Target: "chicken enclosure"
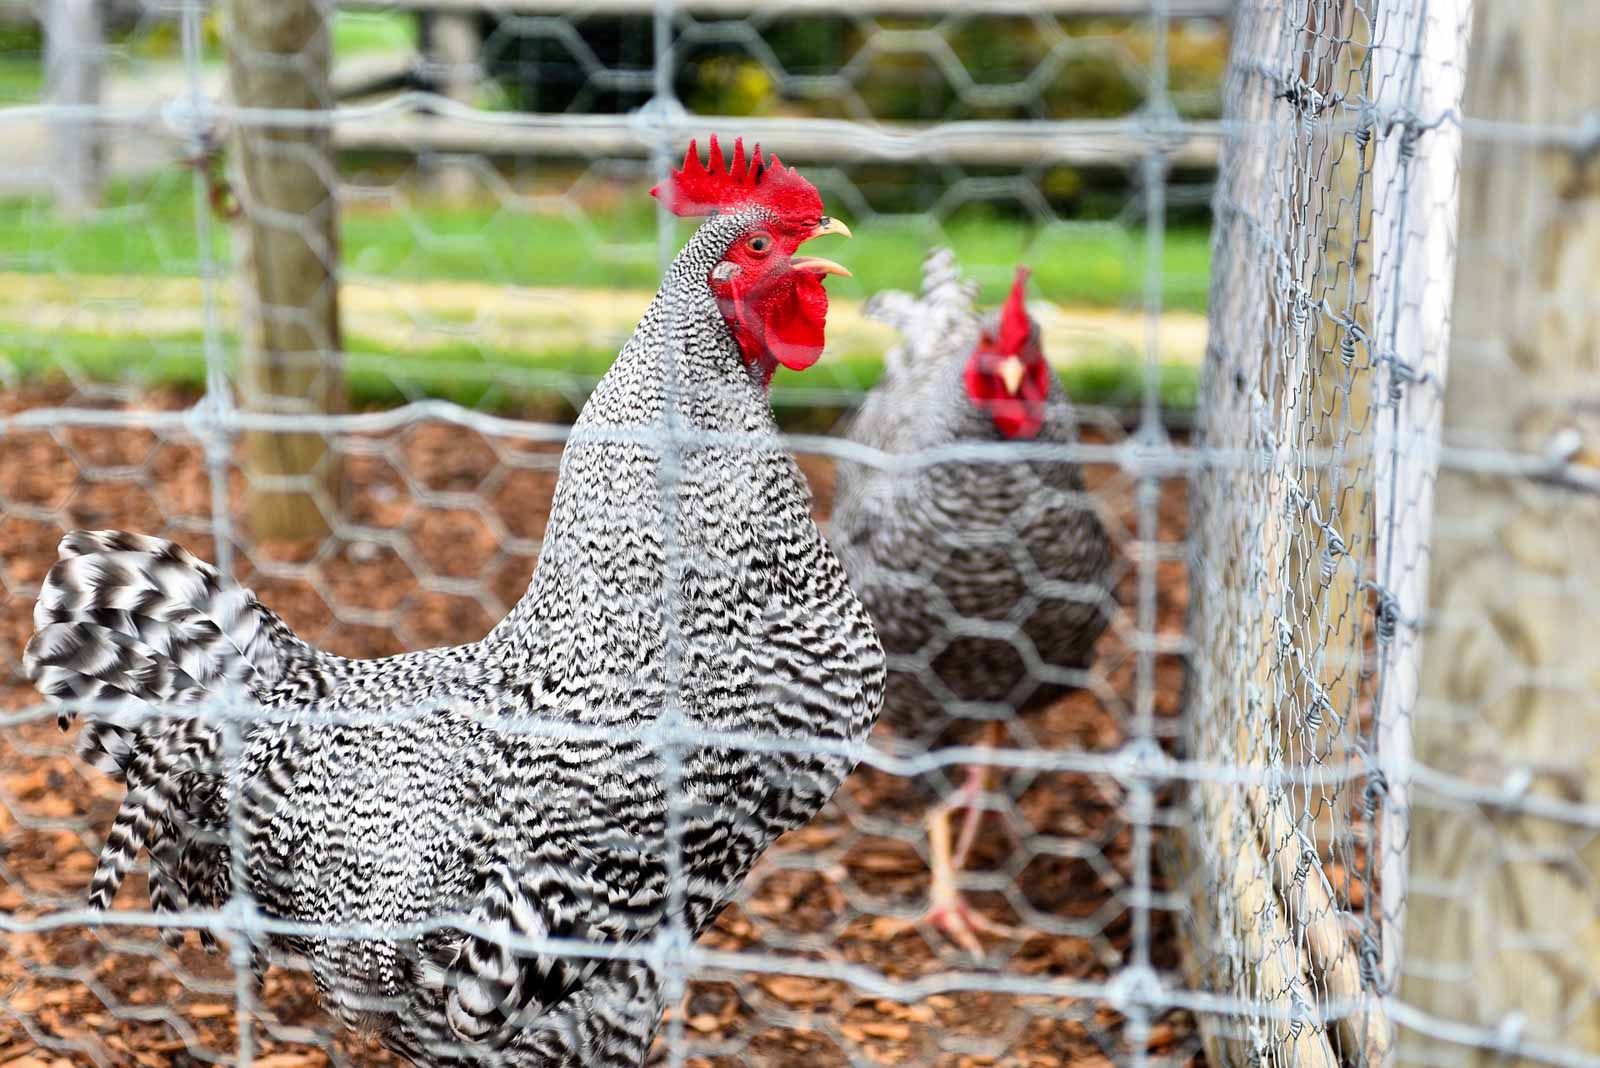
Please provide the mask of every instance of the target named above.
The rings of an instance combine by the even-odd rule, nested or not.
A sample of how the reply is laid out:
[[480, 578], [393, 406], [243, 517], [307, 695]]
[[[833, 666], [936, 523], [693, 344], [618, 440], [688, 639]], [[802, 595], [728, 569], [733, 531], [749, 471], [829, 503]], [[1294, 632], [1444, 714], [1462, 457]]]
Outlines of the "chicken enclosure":
[[[1596, 628], [1600, 435], [1593, 376], [1600, 335], [1600, 7], [1578, 0], [1056, 0], [602, 0], [38, 1], [0, 19], [0, 116], [11, 156], [0, 190], [0, 717], [0, 1068], [218, 1063], [284, 1068], [407, 1062], [330, 1014], [305, 962], [278, 950], [259, 981], [253, 954], [271, 936], [412, 939], [358, 922], [301, 932], [241, 890], [218, 905], [158, 913], [160, 863], [141, 859], [107, 912], [86, 904], [126, 788], [75, 752], [89, 724], [173, 715], [214, 727], [228, 857], [243, 853], [242, 740], [276, 714], [230, 683], [201, 703], [79, 701], [66, 731], [25, 670], [24, 647], [58, 604], [35, 609], [68, 531], [123, 530], [169, 539], [252, 591], [302, 639], [340, 657], [375, 658], [483, 640], [522, 598], [545, 540], [571, 426], [694, 228], [646, 195], [707, 134], [759, 143], [807, 176], [854, 237], [822, 249], [856, 272], [829, 278], [828, 345], [815, 367], [771, 378], [775, 416], [828, 531], [840, 470], [1063, 463], [1082, 473], [1062, 497], [1104, 528], [1112, 558], [1087, 585], [1048, 575], [1027, 507], [999, 524], [1029, 594], [998, 611], [964, 617], [929, 573], [900, 589], [948, 616], [946, 634], [888, 660], [928, 696], [918, 728], [881, 723], [863, 748], [753, 722], [714, 740], [738, 753], [846, 754], [860, 763], [817, 817], [777, 838], [699, 939], [682, 916], [697, 881], [684, 871], [698, 700], [675, 673], [683, 565], [673, 559], [685, 455], [757, 446], [696, 429], [669, 370], [658, 424], [631, 445], [661, 458], [663, 710], [629, 739], [659, 765], [669, 900], [649, 937], [612, 940], [490, 930], [509, 954], [591, 972], [619, 959], [647, 968], [667, 1005], [648, 1063], [701, 1065], [1600, 1065]], [[999, 309], [1023, 265], [1029, 316], [1075, 411], [1071, 436], [896, 456], [842, 430], [899, 358], [877, 292], [919, 289], [925, 252], [950, 246], [982, 309]], [[979, 922], [979, 951], [923, 922], [938, 867], [924, 815], [941, 802], [982, 813], [960, 837], [957, 880]], [[948, 682], [956, 637], [1010, 645], [1049, 699], [973, 699]], [[1048, 597], [1092, 605], [1106, 623], [1087, 668], [1048, 662], [1027, 629]], [[108, 628], [150, 609], [154, 587], [100, 611]], [[422, 733], [439, 706], [374, 710]], [[183, 625], [232, 642], [227, 622], [186, 619]]]

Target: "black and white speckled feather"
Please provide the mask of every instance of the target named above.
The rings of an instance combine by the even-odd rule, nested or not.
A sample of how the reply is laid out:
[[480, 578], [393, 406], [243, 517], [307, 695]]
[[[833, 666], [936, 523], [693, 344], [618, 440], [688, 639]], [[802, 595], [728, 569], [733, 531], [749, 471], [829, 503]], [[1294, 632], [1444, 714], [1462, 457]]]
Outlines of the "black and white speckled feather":
[[[839, 463], [831, 525], [832, 542], [876, 624], [892, 663], [884, 716], [897, 732], [931, 742], [947, 719], [939, 711], [959, 702], [983, 702], [1018, 708], [1061, 692], [1066, 685], [1038, 677], [1021, 651], [1031, 646], [1041, 664], [1070, 670], [1086, 668], [1112, 609], [1112, 593], [1104, 588], [1110, 565], [1109, 541], [1075, 462], [1009, 459], [995, 462], [941, 462], [898, 472], [852, 462]], [[891, 291], [872, 298], [865, 313], [895, 326], [903, 341], [886, 358], [885, 375], [846, 429], [848, 438], [898, 457], [956, 443], [1004, 441], [990, 416], [972, 403], [963, 384], [963, 370], [985, 324], [974, 306], [976, 287], [962, 277], [951, 252], [938, 248], [926, 258], [921, 296]], [[1053, 372], [1039, 442], [1070, 443], [1078, 440], [1075, 412]]]
[[[761, 217], [759, 208], [708, 220], [676, 259], [649, 311], [581, 413], [565, 452], [540, 559], [527, 595], [480, 642], [372, 661], [348, 661], [308, 648], [252, 596], [182, 550], [155, 539], [112, 533], [70, 535], [41, 597], [27, 667], [44, 692], [63, 698], [119, 698], [130, 710], [85, 732], [93, 760], [127, 779], [130, 791], [96, 877], [95, 903], [104, 907], [139, 849], [149, 847], [157, 907], [216, 906], [229, 898], [236, 867], [265, 914], [317, 928], [362, 927], [356, 936], [293, 935], [275, 944], [306, 959], [332, 1012], [424, 1065], [637, 1065], [643, 1060], [662, 1010], [658, 979], [644, 963], [611, 957], [511, 952], [505, 936], [572, 938], [616, 947], [654, 938], [668, 916], [667, 806], [681, 814], [685, 927], [702, 932], [773, 838], [813, 817], [851, 768], [843, 756], [738, 749], [708, 738], [678, 746], [681, 797], [665, 796], [665, 748], [650, 732], [670, 698], [693, 733], [751, 732], [786, 740], [860, 741], [871, 728], [884, 692], [883, 654], [868, 617], [810, 516], [810, 495], [795, 463], [780, 447], [765, 387], [745, 366], [705, 281], [731, 242]], [[225, 762], [216, 723], [179, 714], [211, 703], [230, 685], [273, 713], [242, 726], [238, 753]], [[704, 441], [701, 432], [745, 438]]]

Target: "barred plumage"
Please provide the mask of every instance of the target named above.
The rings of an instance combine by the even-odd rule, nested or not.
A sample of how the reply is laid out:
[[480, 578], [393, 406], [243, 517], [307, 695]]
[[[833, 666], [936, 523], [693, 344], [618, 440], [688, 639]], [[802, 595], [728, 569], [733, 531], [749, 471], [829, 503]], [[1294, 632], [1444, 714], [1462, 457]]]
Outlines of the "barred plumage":
[[[1090, 666], [1094, 647], [1114, 611], [1109, 542], [1076, 462], [1006, 457], [991, 461], [939, 461], [900, 471], [849, 462], [839, 463], [831, 530], [834, 546], [875, 622], [892, 662], [883, 714], [896, 732], [931, 745], [948, 723], [951, 704], [987, 705], [994, 719], [1070, 690], [1074, 673]], [[1010, 417], [1038, 421], [1034, 442], [1065, 444], [1077, 441], [1077, 419], [1059, 382], [1043, 361], [1037, 326], [1021, 311], [1021, 277], [1005, 315], [980, 316], [974, 305], [977, 288], [962, 277], [950, 250], [937, 248], [926, 259], [921, 297], [887, 292], [870, 300], [865, 313], [895, 326], [903, 340], [887, 357], [885, 375], [848, 426], [849, 439], [901, 459], [957, 443], [1006, 441], [1001, 425]], [[1006, 407], [1027, 390], [1013, 383], [987, 408], [971, 395], [980, 355], [1027, 356], [1037, 394], [1037, 411]]]
[[[759, 205], [708, 220], [676, 259], [643, 320], [582, 411], [565, 452], [541, 555], [527, 595], [481, 642], [372, 661], [348, 661], [307, 647], [249, 593], [169, 542], [118, 533], [70, 534], [42, 595], [27, 667], [43, 691], [62, 698], [120, 698], [126, 710], [84, 732], [94, 760], [126, 778], [129, 791], [95, 877], [94, 904], [105, 907], [140, 848], [150, 847], [153, 903], [160, 909], [221, 905], [237, 864], [258, 906], [270, 916], [327, 928], [358, 926], [396, 933], [281, 937], [276, 946], [303, 956], [334, 1014], [423, 1064], [639, 1065], [662, 1012], [657, 979], [644, 962], [510, 950], [507, 939], [555, 937], [623, 946], [652, 938], [667, 918], [667, 805], [681, 813], [686, 928], [702, 932], [770, 841], [813, 816], [852, 767], [841, 755], [744, 750], [716, 742], [716, 731], [852, 744], [869, 732], [883, 696], [883, 655], [868, 617], [810, 516], [810, 495], [794, 461], [780, 446], [762, 375], [748, 367], [706, 280], [734, 241], [767, 218]], [[269, 712], [239, 724], [236, 752], [226, 753], [219, 723], [181, 714], [213, 703], [230, 686]], [[694, 734], [678, 740], [682, 796], [665, 796], [662, 739], [650, 734], [671, 699]]]

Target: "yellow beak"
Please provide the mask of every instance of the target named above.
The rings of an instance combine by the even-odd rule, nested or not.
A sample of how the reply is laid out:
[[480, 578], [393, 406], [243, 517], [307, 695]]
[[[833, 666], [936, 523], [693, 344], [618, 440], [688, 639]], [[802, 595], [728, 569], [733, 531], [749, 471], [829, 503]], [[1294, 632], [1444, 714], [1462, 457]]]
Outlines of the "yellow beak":
[[997, 372], [1008, 393], [1015, 396], [1018, 392], [1025, 373], [1025, 368], [1021, 359], [1015, 355], [1006, 357], [998, 366]]
[[792, 270], [802, 270], [824, 275], [832, 274], [844, 277], [852, 277], [851, 272], [841, 265], [829, 260], [818, 257], [803, 257], [792, 259], [790, 265]]
[[850, 238], [852, 234], [848, 227], [841, 221], [835, 218], [825, 216], [807, 240], [826, 235], [835, 234]]

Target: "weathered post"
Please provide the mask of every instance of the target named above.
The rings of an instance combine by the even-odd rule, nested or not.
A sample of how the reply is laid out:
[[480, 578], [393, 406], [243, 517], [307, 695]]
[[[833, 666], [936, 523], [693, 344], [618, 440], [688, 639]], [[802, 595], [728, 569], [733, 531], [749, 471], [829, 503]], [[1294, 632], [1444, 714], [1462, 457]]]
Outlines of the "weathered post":
[[[1483, 463], [1483, 470], [1445, 467], [1438, 479], [1427, 641], [1415, 735], [1416, 760], [1438, 778], [1414, 807], [1410, 843], [1412, 902], [1401, 996], [1445, 1023], [1515, 1033], [1528, 1043], [1600, 1055], [1600, 902], [1594, 890], [1600, 847], [1592, 822], [1568, 814], [1600, 804], [1600, 682], [1594, 650], [1600, 599], [1600, 496], [1553, 479], [1551, 485]], [[1443, 405], [1445, 441], [1477, 450], [1563, 457], [1580, 471], [1600, 457], [1596, 377], [1600, 346], [1600, 157], [1557, 133], [1582, 130], [1600, 111], [1593, 56], [1600, 54], [1600, 17], [1559, 0], [1531, 0], [1515, 4], [1476, 4], [1464, 114], [1541, 136], [1514, 140], [1468, 136], [1461, 175], [1461, 217], [1451, 367]], [[1530, 1064], [1510, 1055], [1431, 1043], [1414, 1039], [1419, 1064], [1445, 1056], [1467, 1065]]]
[[[100, 103], [104, 58], [103, 26], [99, 0], [53, 0], [43, 5], [46, 60], [46, 103], [62, 107], [91, 108]], [[104, 156], [101, 125], [82, 115], [58, 118], [52, 124], [57, 212], [73, 219], [100, 205], [104, 179]]]
[[[468, 107], [473, 106], [480, 75], [479, 59], [483, 43], [476, 10], [438, 12], [429, 18], [427, 33], [427, 57], [432, 77], [442, 93], [454, 102]], [[460, 202], [472, 196], [476, 181], [471, 164], [459, 158], [447, 156], [434, 162], [431, 177], [438, 194], [447, 201]]]
[[[247, 411], [314, 415], [339, 411], [344, 400], [338, 303], [337, 171], [326, 113], [334, 104], [330, 83], [331, 51], [328, 0], [227, 0], [229, 72], [234, 102], [241, 108], [277, 114], [243, 118], [234, 128], [234, 186], [242, 212], [235, 250], [242, 285], [240, 402]], [[245, 436], [245, 472], [249, 481], [249, 525], [260, 539], [307, 539], [328, 532], [341, 481], [332, 445], [322, 433], [253, 431]]]

